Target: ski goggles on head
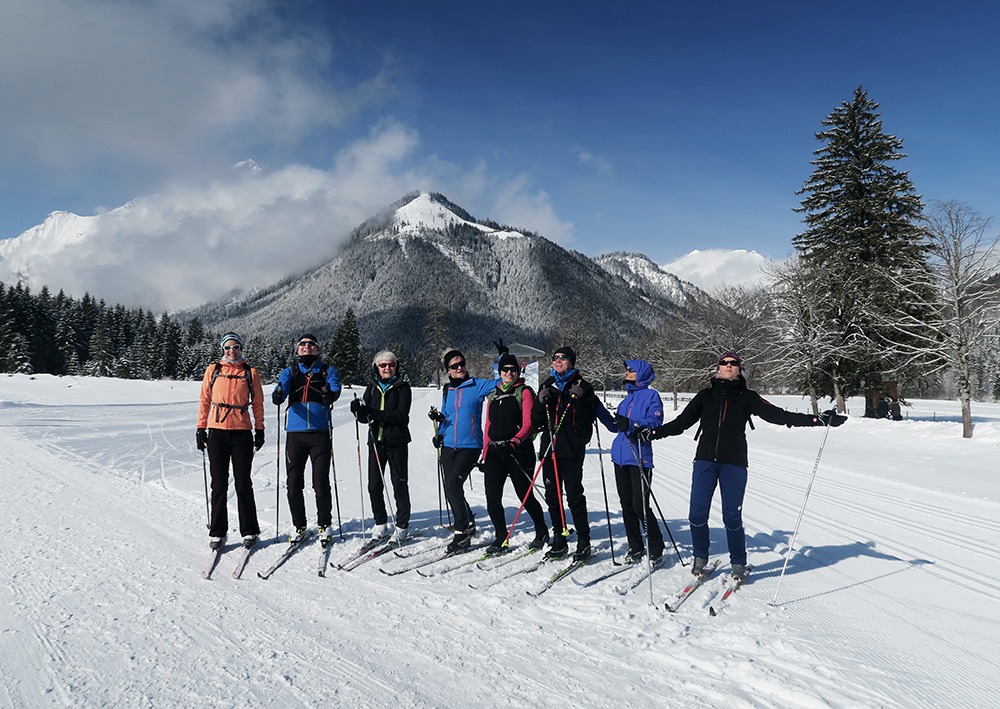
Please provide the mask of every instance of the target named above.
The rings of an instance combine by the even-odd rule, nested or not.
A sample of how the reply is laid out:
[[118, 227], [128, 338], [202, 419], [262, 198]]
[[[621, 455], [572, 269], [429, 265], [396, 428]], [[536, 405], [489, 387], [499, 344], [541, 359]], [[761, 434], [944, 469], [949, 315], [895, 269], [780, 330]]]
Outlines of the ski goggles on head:
[[314, 341], [310, 340], [302, 340], [297, 343], [299, 347], [318, 347], [318, 343]]

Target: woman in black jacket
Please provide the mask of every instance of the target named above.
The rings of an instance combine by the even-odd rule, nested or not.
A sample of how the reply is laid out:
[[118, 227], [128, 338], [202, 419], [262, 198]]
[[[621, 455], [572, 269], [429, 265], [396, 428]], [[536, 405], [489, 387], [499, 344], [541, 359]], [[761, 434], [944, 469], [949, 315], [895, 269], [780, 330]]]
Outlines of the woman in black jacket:
[[383, 474], [388, 462], [396, 507], [394, 541], [401, 544], [409, 535], [408, 528], [411, 509], [408, 485], [408, 444], [411, 439], [408, 425], [412, 394], [409, 382], [400, 371], [397, 356], [386, 349], [376, 354], [373, 360], [372, 377], [361, 399], [352, 400], [351, 410], [360, 423], [369, 424], [368, 447], [368, 487], [374, 518], [373, 540], [389, 536], [389, 527], [384, 495]]
[[708, 387], [698, 392], [676, 419], [651, 430], [650, 435], [653, 439], [680, 434], [696, 423], [700, 424], [697, 436], [698, 443], [694, 461], [689, 513], [694, 559], [691, 573], [700, 574], [705, 570], [709, 555], [709, 514], [715, 487], [719, 486], [733, 578], [740, 579], [745, 577], [747, 566], [746, 542], [741, 513], [747, 480], [748, 462], [746, 428], [753, 414], [771, 423], [789, 426], [806, 426], [839, 425], [847, 419], [830, 410], [819, 417], [787, 411], [769, 403], [756, 392], [747, 388], [742, 372], [742, 360], [736, 352], [728, 351], [719, 356], [715, 374]]

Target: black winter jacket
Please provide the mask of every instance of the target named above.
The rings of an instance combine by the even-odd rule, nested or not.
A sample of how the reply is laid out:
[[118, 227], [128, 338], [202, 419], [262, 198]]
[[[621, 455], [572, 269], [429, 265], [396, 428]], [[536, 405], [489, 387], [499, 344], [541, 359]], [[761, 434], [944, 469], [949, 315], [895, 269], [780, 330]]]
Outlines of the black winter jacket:
[[[541, 433], [538, 451], [540, 456], [549, 449], [550, 437], [549, 425], [554, 429], [559, 426], [555, 436], [555, 457], [583, 460], [586, 452], [586, 447], [591, 438], [598, 408], [601, 404], [592, 387], [578, 371], [566, 384], [561, 392], [555, 385], [555, 378], [551, 376], [539, 385], [539, 397], [545, 389], [549, 389], [549, 397], [544, 404], [537, 400], [532, 412], [533, 427]], [[584, 392], [581, 397], [575, 398], [570, 395], [570, 391], [578, 383]]]
[[383, 392], [380, 386], [374, 380], [369, 383], [362, 397], [365, 404], [371, 411], [371, 417], [362, 415], [358, 417], [358, 422], [370, 424], [368, 442], [379, 443], [387, 447], [405, 445], [411, 441], [408, 425], [412, 397], [411, 384], [400, 374], [393, 383]]
[[654, 429], [653, 438], [660, 438], [680, 434], [696, 423], [700, 423], [695, 459], [707, 460], [744, 467], [748, 466], [746, 427], [751, 415], [755, 415], [771, 423], [789, 426], [812, 426], [823, 425], [819, 419], [811, 415], [792, 412], [782, 409], [766, 401], [756, 392], [747, 388], [745, 379], [740, 375], [738, 379], [732, 380], [713, 378], [710, 386], [698, 392], [695, 396], [675, 419]]

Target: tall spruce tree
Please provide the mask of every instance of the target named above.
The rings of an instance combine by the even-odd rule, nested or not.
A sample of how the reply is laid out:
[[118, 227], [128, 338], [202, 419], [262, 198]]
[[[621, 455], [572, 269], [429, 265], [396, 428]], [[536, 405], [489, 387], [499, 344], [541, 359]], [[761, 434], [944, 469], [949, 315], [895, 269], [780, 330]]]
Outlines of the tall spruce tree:
[[337, 369], [342, 383], [360, 384], [364, 383], [365, 368], [363, 364], [360, 342], [360, 335], [355, 315], [352, 308], [348, 308], [337, 328], [334, 337], [329, 346], [327, 360], [333, 364]]
[[832, 380], [844, 382], [844, 390], [837, 392], [840, 406], [843, 397], [879, 387], [885, 374], [895, 366], [887, 352], [879, 315], [901, 307], [908, 300], [907, 286], [927, 268], [927, 242], [920, 223], [924, 206], [907, 173], [896, 169], [895, 163], [904, 158], [901, 139], [885, 133], [876, 102], [859, 85], [851, 101], [841, 104], [822, 122], [825, 129], [815, 135], [825, 145], [814, 152], [814, 171], [797, 194], [804, 195], [798, 212], [803, 213], [806, 230], [792, 239], [822, 305], [816, 315], [833, 323], [827, 329], [842, 329], [843, 350], [820, 366], [830, 375], [831, 387], [824, 393], [833, 394]]

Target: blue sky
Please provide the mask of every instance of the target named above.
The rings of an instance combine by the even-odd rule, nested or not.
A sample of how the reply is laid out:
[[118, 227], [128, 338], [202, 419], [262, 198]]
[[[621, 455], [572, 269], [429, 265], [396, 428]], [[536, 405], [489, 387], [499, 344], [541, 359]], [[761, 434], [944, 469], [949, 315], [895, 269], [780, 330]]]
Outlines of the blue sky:
[[243, 200], [282, 201], [260, 187], [251, 196], [231, 174], [232, 164], [249, 157], [283, 180], [268, 184], [287, 198], [296, 174], [321, 182], [327, 199], [344, 201], [328, 228], [342, 232], [410, 189], [439, 190], [476, 215], [529, 229], [590, 255], [621, 249], [643, 252], [662, 264], [697, 248], [744, 248], [782, 259], [802, 224], [794, 212], [823, 119], [861, 84], [880, 105], [886, 131], [902, 137], [908, 158], [900, 163], [925, 199], [957, 199], [992, 217], [998, 210], [1000, 149], [997, 122], [1000, 10], [988, 3], [847, 2], [804, 10], [794, 3], [643, 3], [569, 2], [481, 4], [464, 2], [196, 2], [192, 0], [100, 1], [42, 0], [0, 7], [0, 46], [3, 135], [0, 139], [0, 236], [15, 236], [57, 209], [90, 215], [145, 196], [157, 196], [161, 205], [195, 193], [225, 195], [228, 180]]

